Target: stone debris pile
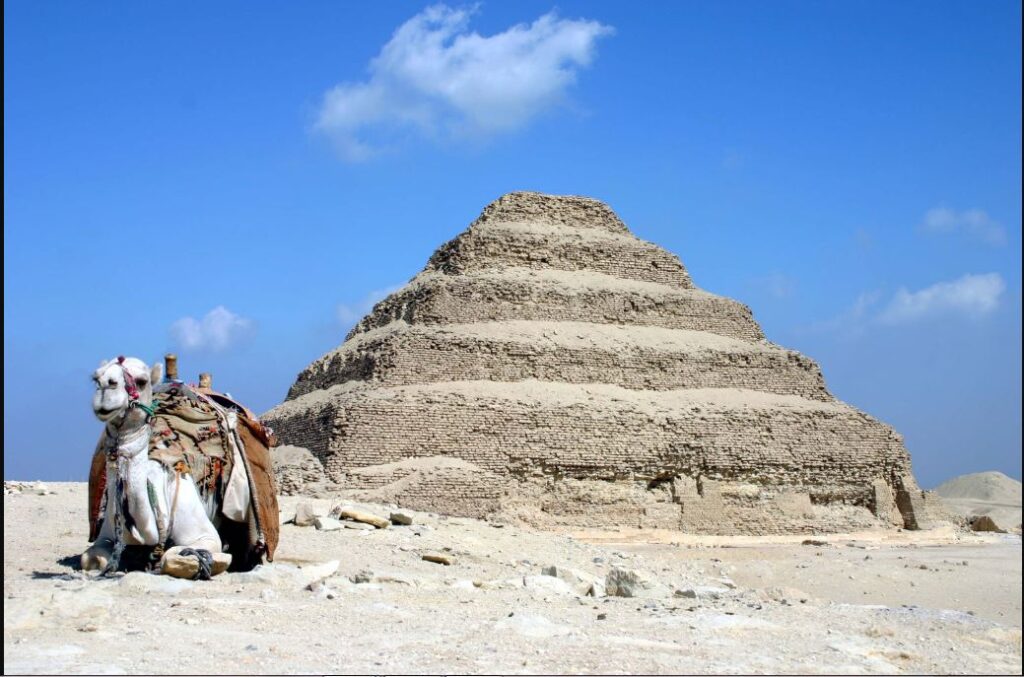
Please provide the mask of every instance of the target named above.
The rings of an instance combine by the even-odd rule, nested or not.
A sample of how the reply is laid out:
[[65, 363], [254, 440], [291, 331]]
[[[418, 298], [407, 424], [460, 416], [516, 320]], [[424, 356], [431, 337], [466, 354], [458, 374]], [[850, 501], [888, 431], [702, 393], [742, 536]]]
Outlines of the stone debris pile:
[[4, 480], [4, 495], [34, 494], [43, 496], [56, 494], [56, 492], [41, 481], [34, 481], [30, 482], [22, 481], [12, 481]]

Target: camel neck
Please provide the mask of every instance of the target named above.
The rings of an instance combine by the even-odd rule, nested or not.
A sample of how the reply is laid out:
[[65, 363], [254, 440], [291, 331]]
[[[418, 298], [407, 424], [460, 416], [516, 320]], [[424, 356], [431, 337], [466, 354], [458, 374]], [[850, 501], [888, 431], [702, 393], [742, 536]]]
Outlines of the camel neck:
[[119, 425], [107, 424], [107, 434], [112, 442], [111, 446], [116, 450], [116, 457], [129, 460], [139, 457], [147, 451], [150, 435], [150, 427], [148, 423], [136, 423], [125, 419]]

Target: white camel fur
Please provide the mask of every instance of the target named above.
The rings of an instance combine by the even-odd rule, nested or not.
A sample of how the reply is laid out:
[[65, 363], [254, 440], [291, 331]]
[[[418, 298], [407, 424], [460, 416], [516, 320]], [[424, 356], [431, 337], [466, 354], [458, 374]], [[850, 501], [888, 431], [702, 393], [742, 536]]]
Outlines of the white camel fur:
[[105, 570], [116, 561], [116, 519], [126, 518], [115, 514], [120, 508], [116, 495], [118, 480], [122, 481], [131, 522], [122, 529], [124, 545], [158, 546], [163, 532], [174, 545], [166, 550], [159, 569], [168, 574], [167, 562], [186, 548], [209, 551], [216, 559], [214, 571], [224, 568], [229, 555], [221, 555], [222, 542], [193, 481], [186, 475], [180, 475], [149, 457], [149, 441], [151, 433], [147, 410], [153, 403], [153, 384], [161, 381], [163, 370], [159, 363], [150, 368], [138, 358], [118, 358], [103, 363], [93, 374], [96, 389], [92, 402], [95, 415], [105, 426], [105, 441], [112, 453], [108, 454], [105, 513], [98, 538], [81, 556], [82, 570]]

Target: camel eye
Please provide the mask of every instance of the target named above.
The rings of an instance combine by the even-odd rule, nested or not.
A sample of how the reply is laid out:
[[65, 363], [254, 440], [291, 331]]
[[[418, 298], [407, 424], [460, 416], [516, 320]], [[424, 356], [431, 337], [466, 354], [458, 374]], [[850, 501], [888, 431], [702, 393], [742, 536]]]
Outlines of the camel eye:
[[136, 383], [137, 387], [144, 388], [147, 384], [147, 380], [145, 379], [136, 379]]
[[107, 382], [109, 386], [114, 386], [118, 385], [116, 379], [110, 378]]

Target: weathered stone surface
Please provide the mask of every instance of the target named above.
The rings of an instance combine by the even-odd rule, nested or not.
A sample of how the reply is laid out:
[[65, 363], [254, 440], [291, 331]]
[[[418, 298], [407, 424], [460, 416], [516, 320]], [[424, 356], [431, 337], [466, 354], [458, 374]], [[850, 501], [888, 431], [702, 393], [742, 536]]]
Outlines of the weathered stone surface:
[[579, 570], [561, 566], [547, 566], [542, 569], [543, 575], [560, 579], [570, 586], [576, 594], [582, 595], [603, 596], [604, 590], [604, 583], [599, 577]]
[[308, 449], [286, 445], [276, 447], [271, 450], [271, 457], [274, 471], [278, 486], [278, 490], [281, 495], [310, 495], [327, 480], [321, 462]]
[[436, 563], [448, 566], [455, 563], [455, 559], [450, 555], [443, 553], [432, 552], [434, 553], [426, 553], [421, 556], [421, 559], [425, 561]]
[[406, 526], [414, 524], [414, 518], [413, 514], [407, 511], [392, 511], [389, 516], [389, 518], [392, 524]]
[[667, 586], [658, 582], [649, 574], [640, 570], [615, 567], [607, 574], [605, 581], [606, 595], [614, 597], [647, 598], [663, 598], [668, 596], [670, 591]]
[[972, 531], [981, 532], [992, 532], [1005, 533], [1005, 530], [1001, 528], [990, 516], [984, 515], [975, 517], [970, 520], [970, 526]]
[[352, 508], [343, 508], [338, 511], [338, 516], [343, 520], [351, 520], [371, 525], [379, 529], [387, 528], [391, 524], [389, 520], [379, 516]]
[[344, 520], [339, 523], [346, 529], [350, 529], [360, 531], [374, 531], [378, 528], [369, 523], [357, 522], [349, 520]]
[[297, 526], [312, 526], [317, 518], [321, 515], [310, 503], [301, 503], [296, 507], [296, 511], [291, 521]]
[[305, 447], [322, 463], [327, 480], [354, 492], [358, 500], [393, 503], [404, 508], [475, 517], [493, 517], [540, 526], [616, 526], [677, 529], [701, 533], [823, 533], [885, 527], [929, 528], [943, 521], [941, 513], [915, 483], [901, 437], [884, 424], [833, 398], [813, 360], [768, 342], [746, 305], [697, 289], [677, 256], [637, 238], [606, 205], [588, 198], [512, 193], [489, 205], [468, 230], [437, 250], [421, 273], [374, 307], [339, 347], [301, 372], [285, 401], [264, 416], [284, 442]]
[[558, 595], [562, 596], [577, 595], [584, 595], [587, 591], [580, 591], [566, 581], [562, 579], [547, 575], [535, 575], [523, 577], [523, 584], [525, 588], [533, 592], [543, 595]]
[[341, 522], [330, 517], [317, 517], [314, 521], [314, 525], [318, 531], [333, 531], [343, 529]]
[[268, 585], [274, 588], [290, 588], [301, 589], [305, 587], [334, 575], [337, 571], [340, 563], [337, 559], [317, 564], [308, 564], [300, 567], [281, 563], [259, 565], [250, 571], [225, 574], [225, 578], [231, 583], [242, 584], [261, 584]]
[[676, 597], [696, 599], [718, 599], [723, 596], [729, 594], [730, 589], [722, 586], [695, 585], [684, 586], [675, 590], [674, 594]]

